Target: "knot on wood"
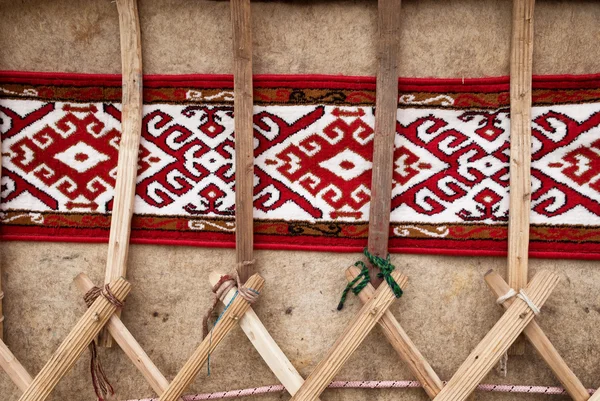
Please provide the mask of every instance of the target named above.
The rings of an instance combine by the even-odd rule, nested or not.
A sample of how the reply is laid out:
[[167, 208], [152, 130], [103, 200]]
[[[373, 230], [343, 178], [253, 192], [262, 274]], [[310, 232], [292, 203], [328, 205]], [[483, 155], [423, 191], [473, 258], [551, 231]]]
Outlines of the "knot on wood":
[[101, 295], [109, 302], [117, 308], [124, 308], [124, 302], [120, 301], [113, 293], [110, 288], [110, 284], [105, 284], [104, 289], [102, 289], [96, 286], [92, 287], [83, 297], [86, 304], [89, 307], [94, 303], [97, 298]]
[[[370, 253], [366, 247], [363, 252], [371, 264], [381, 270], [377, 274], [377, 278], [383, 278], [392, 290], [397, 299], [403, 295], [403, 291], [394, 279], [391, 274], [394, 271], [395, 267], [390, 261], [390, 257], [389, 253], [385, 259]], [[343, 308], [348, 292], [351, 291], [357, 296], [370, 282], [370, 277], [367, 265], [361, 261], [357, 261], [354, 266], [361, 267], [361, 271], [359, 275], [346, 286], [343, 292], [339, 303], [337, 309], [340, 310]]]

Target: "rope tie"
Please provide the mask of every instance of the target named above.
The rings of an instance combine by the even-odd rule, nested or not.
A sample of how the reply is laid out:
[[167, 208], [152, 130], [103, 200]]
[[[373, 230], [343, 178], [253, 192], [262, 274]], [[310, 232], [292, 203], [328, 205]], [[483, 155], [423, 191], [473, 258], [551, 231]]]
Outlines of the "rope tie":
[[516, 291], [512, 288], [510, 288], [507, 292], [507, 293], [497, 298], [496, 302], [499, 306], [500, 305], [504, 304], [507, 300], [517, 295]]
[[[230, 290], [237, 287], [237, 293], [246, 301], [251, 304], [255, 303], [260, 295], [258, 291], [247, 287], [242, 284], [238, 272], [237, 268], [233, 276], [227, 274], [222, 276], [212, 289], [213, 296], [211, 304], [203, 317], [202, 323], [203, 337], [204, 338], [209, 334], [208, 321], [212, 317], [220, 299], [224, 297]], [[254, 265], [255, 260], [238, 263], [238, 266], [243, 266]]]
[[203, 338], [206, 338], [209, 332], [208, 325], [208, 321], [212, 316], [217, 305], [221, 297], [228, 293], [231, 289], [235, 287], [236, 280], [232, 276], [228, 275], [225, 275], [220, 277], [219, 281], [213, 286], [212, 291], [213, 295], [211, 304], [205, 314], [204, 314], [202, 322]]
[[496, 301], [497, 304], [501, 305], [509, 299], [515, 296], [519, 298], [524, 301], [536, 316], [541, 312], [540, 308], [532, 301], [524, 290], [525, 289], [520, 289], [518, 294], [514, 289], [510, 288], [507, 293], [499, 297]]
[[[254, 289], [246, 287], [241, 283], [238, 271], [240, 269], [236, 269], [234, 276], [228, 275], [222, 276], [212, 289], [213, 295], [212, 303], [203, 318], [203, 339], [210, 335], [209, 344], [212, 344], [212, 330], [209, 331], [208, 326], [208, 320], [212, 315], [220, 299], [226, 295], [230, 290], [237, 287], [237, 291], [216, 320], [213, 327], [217, 324], [224, 314], [234, 301], [238, 294], [246, 301], [251, 304], [255, 303], [258, 299], [260, 293]], [[240, 262], [237, 267], [255, 264], [255, 260]], [[210, 351], [207, 356], [207, 375], [210, 376]]]
[[[105, 399], [114, 395], [114, 389], [110, 383], [103, 369], [101, 361], [99, 357], [95, 340], [91, 342], [89, 347], [91, 356], [90, 367], [91, 378], [95, 393], [99, 401], [105, 401]], [[96, 286], [92, 287], [83, 297], [88, 308], [92, 305], [99, 296], [103, 296], [106, 300], [117, 308], [122, 308], [125, 304], [117, 298], [111, 290], [109, 284], [106, 284], [103, 289]]]
[[520, 289], [519, 294], [517, 294], [517, 297], [521, 299], [526, 303], [536, 316], [539, 315], [540, 311], [539, 307], [536, 306], [533, 302], [528, 296], [523, 289]]
[[[394, 271], [395, 267], [390, 261], [390, 257], [389, 253], [385, 259], [370, 253], [366, 247], [363, 251], [369, 262], [380, 270], [377, 274], [377, 277], [384, 279], [393, 292], [396, 298], [401, 298], [403, 291], [394, 279], [391, 274]], [[370, 277], [368, 269], [365, 263], [361, 261], [357, 261], [354, 266], [361, 267], [361, 271], [358, 276], [346, 285], [337, 308], [338, 311], [343, 308], [348, 292], [351, 291], [357, 296], [370, 282]]]
[[503, 377], [507, 377], [508, 367], [508, 354], [506, 351], [502, 356], [498, 364], [497, 369], [498, 373]]

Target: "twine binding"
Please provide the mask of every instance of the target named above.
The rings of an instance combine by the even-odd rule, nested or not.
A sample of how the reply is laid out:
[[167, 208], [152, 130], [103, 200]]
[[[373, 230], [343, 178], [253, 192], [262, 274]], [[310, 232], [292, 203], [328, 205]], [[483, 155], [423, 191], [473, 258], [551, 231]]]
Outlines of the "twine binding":
[[511, 298], [515, 296], [519, 298], [524, 301], [536, 316], [541, 312], [540, 308], [532, 301], [524, 290], [525, 289], [520, 289], [519, 294], [511, 287], [507, 292], [507, 293], [499, 297], [496, 301], [497, 304], [501, 305]]
[[[383, 278], [392, 290], [396, 298], [401, 298], [403, 291], [394, 279], [391, 274], [394, 271], [395, 267], [390, 261], [390, 257], [389, 253], [385, 259], [370, 253], [367, 248], [364, 248], [363, 253], [371, 264], [381, 270], [377, 274], [377, 278]], [[361, 267], [361, 272], [356, 278], [346, 285], [337, 308], [338, 311], [343, 308], [348, 292], [351, 291], [357, 296], [370, 282], [370, 277], [367, 265], [363, 261], [358, 261], [354, 264]]]
[[[251, 305], [257, 301], [260, 294], [259, 292], [242, 284], [238, 272], [239, 268], [235, 270], [234, 275], [222, 275], [219, 280], [212, 289], [213, 297], [211, 304], [203, 317], [202, 325], [203, 335], [203, 339], [210, 335], [209, 344], [212, 344], [212, 330], [209, 331], [208, 326], [208, 322], [214, 311], [220, 299], [224, 297], [231, 289], [236, 288], [237, 290], [233, 297], [215, 321], [213, 329], [226, 311], [234, 301], [238, 294]], [[238, 264], [238, 267], [242, 266], [253, 265], [255, 260], [250, 261], [245, 261]], [[210, 376], [210, 351], [207, 356], [207, 375]]]
[[[90, 372], [94, 391], [99, 401], [104, 401], [115, 394], [114, 389], [110, 383], [103, 369], [101, 361], [99, 357], [96, 342], [94, 339], [89, 346], [91, 356], [90, 365]], [[111, 290], [109, 284], [106, 284], [103, 289], [96, 286], [92, 287], [83, 297], [88, 308], [92, 305], [99, 296], [102, 296], [109, 302], [117, 308], [122, 308], [125, 304], [117, 298]]]

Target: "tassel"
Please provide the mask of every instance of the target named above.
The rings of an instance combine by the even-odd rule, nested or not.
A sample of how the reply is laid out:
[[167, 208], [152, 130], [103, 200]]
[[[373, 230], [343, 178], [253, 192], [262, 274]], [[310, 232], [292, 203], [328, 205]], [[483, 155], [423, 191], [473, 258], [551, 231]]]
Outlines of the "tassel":
[[92, 379], [92, 382], [98, 401], [106, 401], [108, 397], [114, 396], [114, 390], [107, 378], [99, 358], [96, 344], [95, 340], [91, 342], [90, 347], [91, 358], [90, 367]]

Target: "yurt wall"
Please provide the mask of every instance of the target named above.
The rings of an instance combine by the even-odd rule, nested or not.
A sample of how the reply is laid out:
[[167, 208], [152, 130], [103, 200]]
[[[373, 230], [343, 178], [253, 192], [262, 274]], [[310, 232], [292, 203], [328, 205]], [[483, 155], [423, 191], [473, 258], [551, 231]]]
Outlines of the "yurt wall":
[[[0, 243], [6, 344], [32, 375], [39, 371], [86, 309], [72, 278], [84, 271], [98, 284], [104, 279], [107, 244], [7, 241]], [[172, 379], [201, 340], [201, 320], [211, 300], [208, 272], [233, 270], [235, 258], [234, 249], [133, 244], [129, 252], [128, 279], [133, 286], [121, 318], [165, 376]], [[482, 278], [490, 268], [505, 276], [507, 258], [402, 254], [394, 253], [391, 260], [411, 279], [402, 299], [390, 308], [441, 378], [447, 381], [502, 314]], [[254, 74], [327, 74], [375, 76], [376, 72], [377, 2], [369, 0], [252, 2]], [[309, 374], [360, 308], [359, 299], [350, 296], [343, 311], [335, 310], [345, 284], [344, 269], [362, 257], [359, 253], [257, 250], [256, 266], [267, 284], [254, 310], [303, 377]], [[121, 70], [118, 16], [115, 4], [107, 0], [36, 0], [0, 1], [0, 70], [120, 74]], [[407, 0], [402, 2], [399, 66], [400, 77], [469, 77], [508, 76], [509, 70], [512, 1], [501, 0]], [[144, 74], [232, 74], [232, 35], [229, 2], [197, 0], [140, 0]], [[560, 282], [536, 320], [587, 388], [600, 387], [600, 266], [596, 260], [530, 259], [530, 276], [544, 268], [560, 275]], [[600, 72], [600, 4], [592, 1], [538, 1], [535, 10], [533, 74], [588, 74]], [[210, 377], [204, 368], [186, 393], [201, 393], [278, 383], [240, 329], [236, 328], [210, 357]], [[390, 380], [413, 379], [377, 327], [336, 377], [351, 380]], [[153, 397], [154, 392], [119, 348], [100, 349], [102, 361], [120, 400]], [[482, 382], [556, 386], [560, 384], [530, 345], [523, 356], [510, 356], [506, 378], [493, 371]], [[321, 400], [425, 400], [429, 397], [420, 389], [326, 389]], [[51, 400], [94, 400], [86, 353], [52, 393]], [[474, 400], [567, 400], [567, 396], [476, 393]], [[21, 393], [5, 374], [0, 374], [0, 400], [17, 400]], [[257, 400], [288, 399], [288, 393], [253, 396]]]

